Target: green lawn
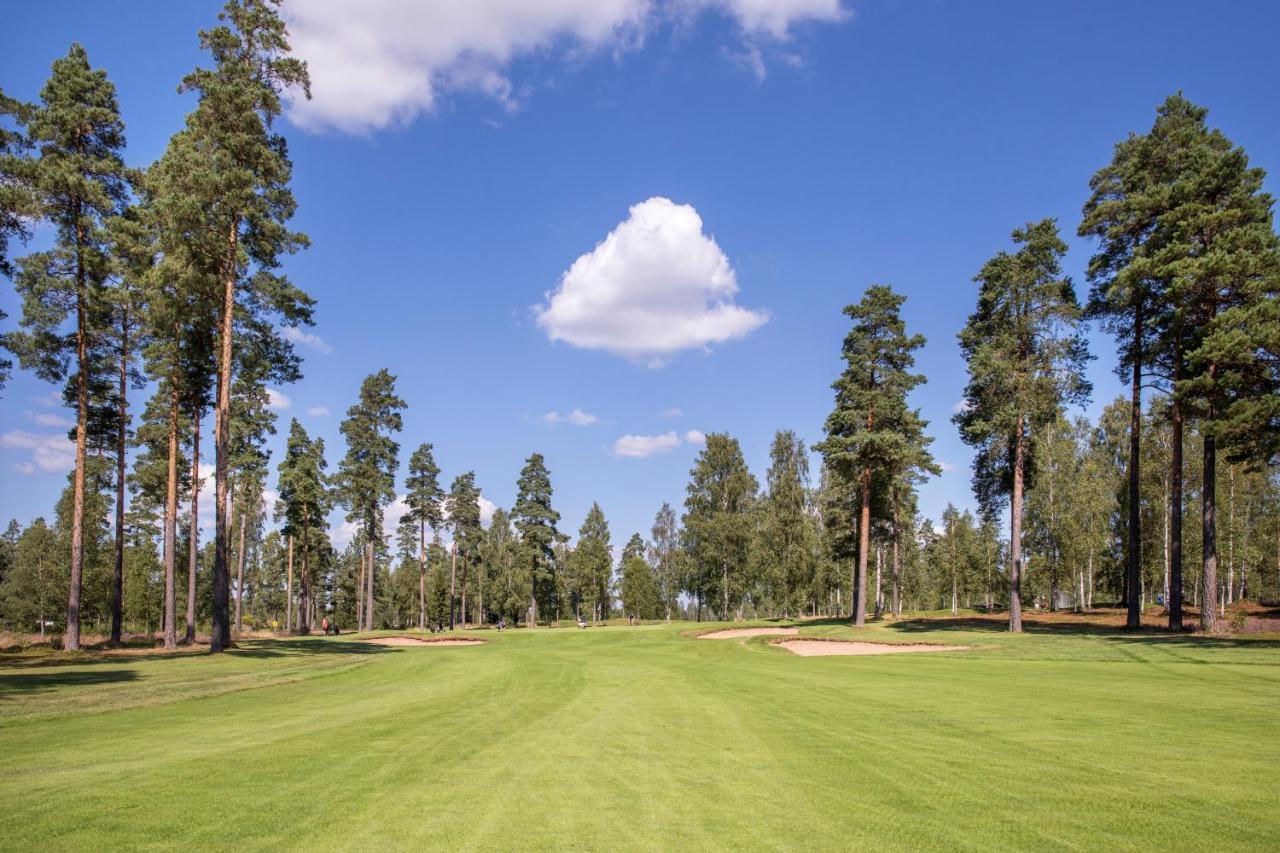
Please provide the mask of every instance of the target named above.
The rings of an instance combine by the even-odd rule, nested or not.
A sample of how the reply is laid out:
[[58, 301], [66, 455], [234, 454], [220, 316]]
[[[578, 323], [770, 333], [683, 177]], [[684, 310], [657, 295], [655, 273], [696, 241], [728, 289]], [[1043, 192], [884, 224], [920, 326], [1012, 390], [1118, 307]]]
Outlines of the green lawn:
[[[1035, 633], [1015, 638], [981, 626], [909, 622], [857, 632], [870, 639], [971, 644], [968, 652], [872, 657], [798, 658], [760, 640], [692, 640], [685, 625], [481, 632], [490, 643], [474, 648], [379, 648], [344, 639], [253, 641], [231, 654], [115, 659], [2, 658], [0, 665], [0, 846], [6, 849], [219, 848], [459, 849], [587, 848], [964, 849], [1275, 849], [1280, 837], [1280, 642], [1127, 636], [1114, 633]], [[806, 624], [805, 633], [853, 636], [843, 625]]]

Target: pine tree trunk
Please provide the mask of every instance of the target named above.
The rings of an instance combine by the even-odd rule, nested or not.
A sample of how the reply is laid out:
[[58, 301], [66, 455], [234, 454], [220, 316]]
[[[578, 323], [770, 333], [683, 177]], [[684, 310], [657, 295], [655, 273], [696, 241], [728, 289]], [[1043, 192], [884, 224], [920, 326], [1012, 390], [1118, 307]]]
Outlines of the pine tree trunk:
[[128, 308], [122, 308], [121, 329], [121, 345], [119, 367], [119, 407], [117, 413], [117, 451], [114, 566], [112, 590], [110, 644], [119, 645], [122, 638], [124, 555], [125, 532], [124, 521], [126, 478], [126, 446], [129, 421], [127, 400], [129, 347], [128, 338]]
[[451, 561], [450, 584], [450, 615], [449, 622], [451, 631], [455, 629], [456, 624], [455, 620], [456, 602], [456, 580], [457, 552], [456, 541], [451, 543]]
[[235, 612], [235, 630], [238, 635], [242, 630], [242, 614], [244, 578], [245, 543], [246, 513], [242, 510], [240, 517], [239, 552], [237, 556], [237, 590]]
[[70, 557], [71, 561], [66, 627], [63, 637], [63, 649], [68, 650], [80, 650], [80, 618], [83, 566], [83, 532], [88, 406], [88, 330], [86, 273], [80, 248], [83, 238], [83, 227], [77, 223], [77, 290], [76, 303], [77, 325], [76, 331], [77, 373], [76, 379], [77, 409], [75, 464], [73, 483], [73, 504]]
[[1141, 302], [1135, 309], [1131, 358], [1132, 363], [1128, 489], [1127, 570], [1127, 601], [1126, 628], [1135, 629], [1141, 627], [1141, 614], [1138, 594], [1141, 566], [1140, 467], [1141, 399], [1141, 348], [1143, 315]]
[[291, 533], [288, 538], [287, 555], [286, 597], [285, 608], [285, 633], [292, 633], [293, 627], [293, 590], [294, 538]]
[[190, 515], [192, 520], [189, 532], [188, 574], [185, 634], [184, 643], [189, 645], [195, 643], [196, 627], [196, 581], [199, 553], [199, 544], [198, 503], [200, 487], [199, 470], [200, 450], [200, 423], [201, 409], [198, 403], [193, 412], [193, 449], [192, 458]]
[[1224, 588], [1225, 603], [1229, 606], [1233, 603], [1235, 558], [1234, 545], [1234, 534], [1235, 530], [1234, 521], [1234, 465], [1228, 465], [1229, 490], [1228, 511], [1228, 562], [1227, 581]]
[[1011, 527], [1010, 550], [1011, 564], [1010, 575], [1009, 632], [1022, 632], [1021, 596], [1022, 556], [1021, 544], [1023, 501], [1023, 485], [1025, 458], [1025, 439], [1023, 427], [1023, 415], [1017, 416], [1010, 518]]
[[366, 568], [365, 565], [366, 558], [365, 549], [361, 548], [360, 561], [355, 592], [355, 605], [356, 627], [356, 631], [363, 631], [364, 627], [363, 607], [364, 597], [364, 580]]
[[891, 519], [892, 533], [892, 614], [895, 618], [901, 616], [901, 578], [899, 511], [896, 490], [892, 498], [892, 515]]
[[875, 602], [874, 615], [878, 620], [882, 614], [882, 564], [883, 548], [877, 545], [876, 555]]
[[218, 361], [217, 400], [215, 411], [215, 555], [212, 580], [211, 652], [222, 652], [231, 645], [229, 614], [229, 536], [227, 511], [230, 452], [229, 443], [231, 396], [232, 348], [234, 325], [238, 232], [236, 222], [230, 226], [223, 286], [223, 300], [220, 328], [220, 356]]
[[869, 541], [871, 472], [869, 468], [863, 468], [861, 475], [859, 537], [859, 549], [857, 565], [856, 592], [854, 604], [854, 625], [860, 627], [865, 625], [866, 597]]
[[1201, 629], [1206, 632], [1213, 632], [1217, 626], [1215, 607], [1218, 594], [1216, 536], [1216, 439], [1211, 435], [1205, 435], [1203, 442], [1203, 480], [1201, 500], [1202, 508], [1202, 561], [1203, 591], [1201, 611]]
[[304, 517], [302, 536], [303, 552], [301, 582], [301, 592], [299, 614], [299, 633], [303, 635], [309, 635], [311, 626], [310, 618], [311, 614], [310, 608], [311, 604], [310, 596], [309, 533], [309, 518]]
[[468, 563], [464, 553], [463, 562], [461, 604], [460, 612], [461, 616], [461, 627], [465, 630], [468, 622], [467, 599]]
[[178, 405], [178, 391], [176, 385], [171, 385], [168, 424], [166, 495], [164, 518], [164, 576], [163, 641], [165, 650], [177, 648], [176, 629], [176, 549], [177, 503]]
[[1176, 386], [1181, 377], [1180, 363], [1181, 355], [1179, 350], [1174, 357], [1174, 369], [1175, 391], [1171, 400], [1171, 427], [1170, 498], [1169, 502], [1170, 522], [1170, 549], [1169, 562], [1170, 588], [1168, 626], [1170, 630], [1179, 631], [1183, 629], [1183, 604], [1184, 600], [1182, 558], [1183, 482], [1183, 449], [1184, 427], [1181, 405], [1176, 390]]
[[419, 589], [419, 615], [418, 626], [419, 630], [425, 630], [425, 567], [426, 563], [425, 558], [425, 522], [420, 522], [420, 545], [419, 564], [420, 568]]
[[374, 630], [375, 618], [374, 596], [375, 584], [374, 580], [375, 570], [374, 530], [370, 527], [367, 545], [368, 555], [368, 570], [365, 577], [367, 595], [365, 609], [365, 621], [369, 631]]

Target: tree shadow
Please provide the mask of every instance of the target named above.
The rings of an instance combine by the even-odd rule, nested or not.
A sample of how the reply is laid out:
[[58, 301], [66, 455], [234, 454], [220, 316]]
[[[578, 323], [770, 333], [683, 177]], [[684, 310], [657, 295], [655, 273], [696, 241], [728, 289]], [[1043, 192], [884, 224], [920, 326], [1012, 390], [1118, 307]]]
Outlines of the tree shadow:
[[94, 685], [130, 682], [138, 679], [137, 673], [129, 669], [111, 670], [63, 671], [43, 673], [25, 673], [0, 675], [0, 700], [9, 700], [66, 687], [80, 687]]
[[256, 658], [309, 657], [325, 655], [377, 655], [402, 651], [402, 649], [358, 640], [328, 640], [319, 638], [305, 639], [286, 640], [254, 640], [231, 649], [228, 653], [236, 657]]

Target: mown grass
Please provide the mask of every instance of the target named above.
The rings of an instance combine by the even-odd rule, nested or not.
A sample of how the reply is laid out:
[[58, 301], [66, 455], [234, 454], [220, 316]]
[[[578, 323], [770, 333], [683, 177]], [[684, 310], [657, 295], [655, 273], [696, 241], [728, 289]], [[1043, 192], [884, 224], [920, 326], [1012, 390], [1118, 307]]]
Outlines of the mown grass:
[[482, 632], [489, 644], [471, 648], [391, 648], [362, 645], [348, 637], [252, 641], [224, 656], [49, 658], [0, 661], [0, 788], [6, 849], [536, 848], [797, 849], [1273, 849], [1280, 829], [1274, 746], [1280, 736], [1280, 641], [1130, 635], [1112, 630], [1052, 628], [1013, 638], [975, 620], [909, 619], [856, 631], [838, 622], [803, 622], [803, 634], [889, 641], [962, 643], [976, 647], [963, 653], [799, 659], [764, 640], [693, 641], [690, 625]]

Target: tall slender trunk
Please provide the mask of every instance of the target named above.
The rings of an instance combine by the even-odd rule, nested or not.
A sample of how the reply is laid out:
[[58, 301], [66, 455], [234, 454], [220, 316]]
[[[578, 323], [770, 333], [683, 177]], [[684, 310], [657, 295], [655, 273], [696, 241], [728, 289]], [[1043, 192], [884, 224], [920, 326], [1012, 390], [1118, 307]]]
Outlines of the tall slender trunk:
[[882, 573], [883, 551], [883, 547], [877, 544], [876, 553], [875, 601], [874, 612], [876, 619], [880, 618], [882, 614]]
[[178, 439], [178, 390], [176, 384], [171, 384], [169, 395], [166, 497], [164, 516], [164, 577], [163, 638], [164, 648], [173, 649], [177, 647], [176, 630], [176, 594], [175, 571], [176, 565], [177, 469]]
[[425, 522], [420, 522], [420, 542], [419, 565], [420, 569], [419, 586], [419, 612], [418, 627], [420, 631], [425, 629], [425, 551]]
[[367, 545], [368, 555], [368, 570], [366, 574], [366, 597], [365, 612], [366, 630], [374, 630], [375, 609], [374, 605], [375, 573], [374, 529], [370, 527]]
[[[1214, 631], [1218, 625], [1215, 609], [1218, 588], [1216, 534], [1216, 439], [1211, 435], [1205, 435], [1203, 442], [1203, 480], [1201, 500], [1202, 508], [1202, 559], [1203, 591], [1201, 613], [1201, 630], [1208, 632]], [[1209, 418], [1214, 415], [1210, 406]]]
[[1170, 581], [1168, 626], [1171, 630], [1182, 631], [1184, 618], [1183, 609], [1184, 603], [1182, 558], [1183, 484], [1183, 449], [1184, 427], [1181, 405], [1176, 387], [1181, 378], [1181, 354], [1179, 349], [1174, 356], [1174, 380], [1175, 390], [1171, 400], [1171, 426], [1170, 445], [1171, 449], [1169, 510], [1170, 514], [1170, 535], [1169, 571]]
[[1021, 581], [1023, 564], [1021, 542], [1023, 502], [1023, 486], [1025, 455], [1024, 416], [1019, 414], [1016, 421], [1016, 430], [1010, 520], [1011, 525], [1010, 554], [1011, 559], [1010, 576], [1009, 632], [1022, 632], [1021, 593]]
[[215, 409], [215, 555], [212, 580], [212, 606], [211, 651], [217, 653], [231, 645], [229, 611], [229, 534], [227, 517], [232, 350], [237, 269], [238, 235], [237, 221], [230, 225], [223, 285], [223, 300], [220, 330], [220, 356], [218, 361], [217, 398]]
[[309, 529], [309, 516], [304, 513], [302, 536], [303, 553], [301, 579], [301, 589], [298, 633], [309, 636], [311, 625], [311, 609]]
[[285, 633], [292, 633], [293, 627], [293, 581], [294, 549], [294, 538], [291, 533], [288, 538], [287, 555], [286, 597], [285, 608]]
[[129, 420], [127, 399], [128, 381], [129, 343], [128, 337], [129, 315], [127, 308], [122, 308], [121, 327], [121, 342], [119, 366], [119, 406], [117, 414], [117, 452], [114, 567], [111, 610], [111, 644], [116, 645], [121, 642], [122, 636], [124, 554], [125, 531], [124, 518], [126, 480], [126, 445]]
[[451, 545], [450, 597], [450, 617], [449, 622], [451, 631], [455, 628], [456, 598], [456, 581], [457, 553], [456, 540]]
[[234, 625], [236, 633], [242, 632], [242, 613], [244, 581], [245, 543], [245, 531], [247, 520], [247, 514], [242, 510], [240, 516], [239, 551], [237, 558], [237, 588]]
[[729, 621], [729, 595], [728, 572], [728, 566], [727, 561], [722, 560], [723, 594], [723, 600], [722, 621]]
[[71, 543], [71, 561], [66, 626], [63, 638], [63, 649], [77, 651], [80, 647], [80, 618], [83, 568], [83, 531], [88, 405], [88, 350], [87, 283], [82, 251], [83, 227], [77, 223], [76, 253], [77, 257], [76, 333], [77, 373], [76, 380], [77, 410], [75, 462]]
[[200, 426], [201, 408], [198, 402], [193, 411], [193, 443], [191, 477], [190, 523], [188, 549], [188, 574], [185, 633], [184, 644], [191, 644], [195, 643], [196, 625], [196, 581], [199, 553], [199, 536], [198, 509], [200, 486], [199, 470], [200, 454]]
[[1230, 606], [1233, 602], [1234, 585], [1235, 555], [1234, 545], [1235, 539], [1234, 507], [1234, 466], [1229, 464], [1228, 469], [1229, 488], [1228, 505], [1228, 562], [1226, 583], [1224, 587], [1224, 596], [1226, 605]]
[[901, 573], [900, 550], [899, 508], [897, 502], [897, 494], [896, 489], [892, 496], [891, 534], [892, 538], [892, 615], [897, 618], [901, 613]]
[[865, 625], [867, 573], [868, 561], [870, 517], [870, 496], [871, 472], [869, 468], [863, 468], [861, 475], [859, 530], [859, 548], [854, 603], [854, 625], [860, 627]]
[[1131, 356], [1132, 365], [1128, 486], [1127, 563], [1126, 579], [1127, 599], [1126, 627], [1132, 629], [1141, 627], [1141, 606], [1139, 594], [1141, 563], [1140, 467], [1141, 399], [1141, 349], [1143, 316], [1142, 305], [1140, 300], [1134, 314], [1133, 338]]
[[364, 629], [363, 607], [364, 597], [364, 586], [366, 551], [362, 547], [360, 555], [360, 562], [355, 593], [355, 604], [356, 630], [361, 631]]

